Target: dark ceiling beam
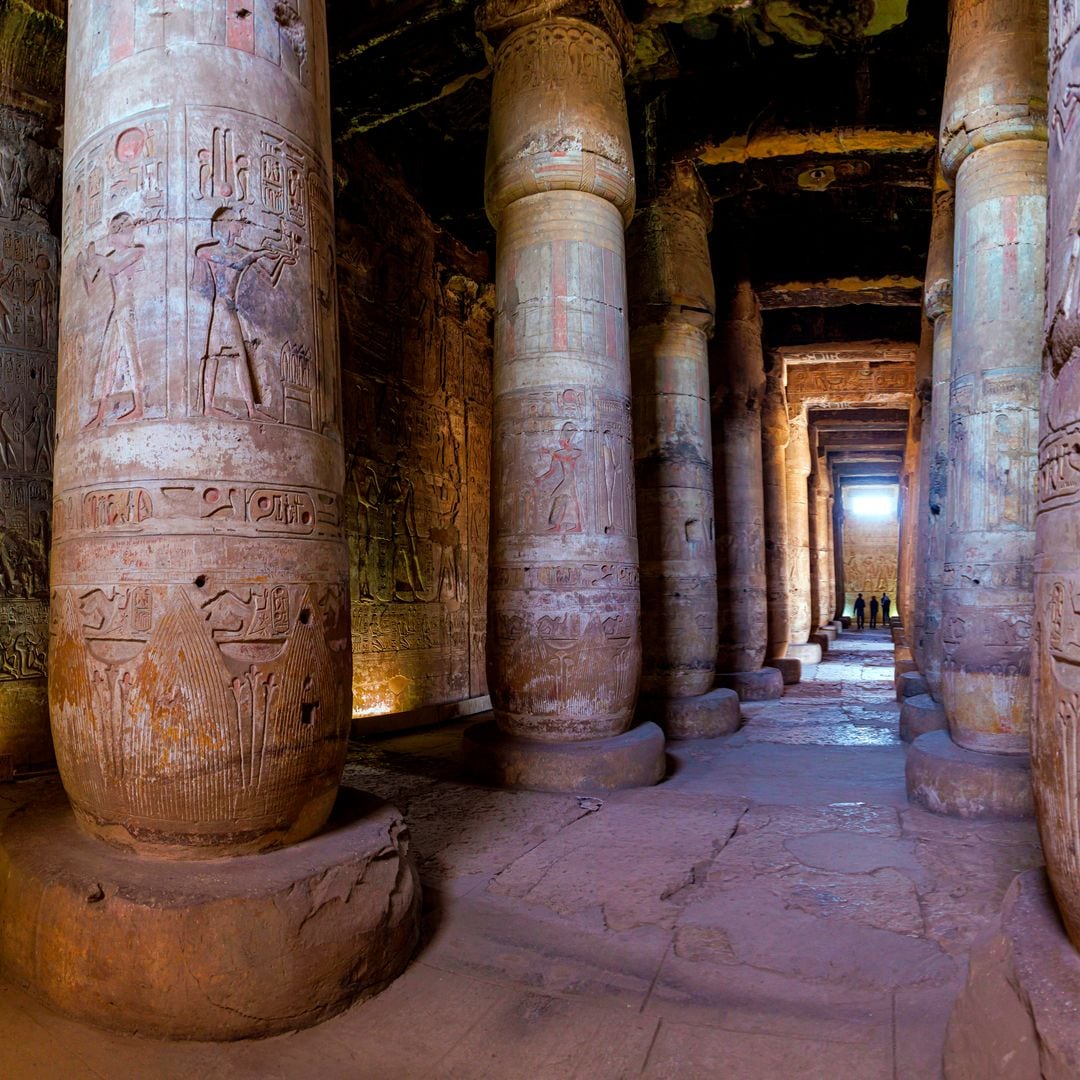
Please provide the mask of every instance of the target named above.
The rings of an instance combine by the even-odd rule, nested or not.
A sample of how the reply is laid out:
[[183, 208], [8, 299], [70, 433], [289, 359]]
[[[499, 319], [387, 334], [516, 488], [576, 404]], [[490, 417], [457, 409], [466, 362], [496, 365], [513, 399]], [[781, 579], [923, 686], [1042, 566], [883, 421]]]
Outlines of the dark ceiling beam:
[[887, 275], [876, 278], [847, 277], [826, 279], [821, 281], [798, 281], [767, 283], [755, 289], [762, 310], [773, 310], [782, 308], [829, 307], [871, 304], [892, 307], [919, 307], [922, 302], [923, 281], [916, 277], [897, 275]]

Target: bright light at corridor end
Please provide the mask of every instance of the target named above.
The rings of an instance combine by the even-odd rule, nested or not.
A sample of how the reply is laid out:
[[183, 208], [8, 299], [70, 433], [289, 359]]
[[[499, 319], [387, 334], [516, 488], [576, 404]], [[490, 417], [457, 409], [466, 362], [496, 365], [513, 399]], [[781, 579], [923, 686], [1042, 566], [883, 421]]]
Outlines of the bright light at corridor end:
[[851, 515], [866, 519], [872, 518], [883, 519], [895, 517], [897, 508], [897, 503], [895, 494], [879, 491], [869, 491], [851, 495], [848, 511]]

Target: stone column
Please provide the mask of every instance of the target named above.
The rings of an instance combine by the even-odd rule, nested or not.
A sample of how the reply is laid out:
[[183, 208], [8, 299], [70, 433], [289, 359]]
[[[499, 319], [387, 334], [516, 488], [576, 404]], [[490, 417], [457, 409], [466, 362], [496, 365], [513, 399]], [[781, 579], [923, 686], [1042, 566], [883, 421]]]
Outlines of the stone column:
[[927, 483], [930, 453], [929, 443], [932, 385], [933, 329], [928, 319], [922, 318], [920, 329], [920, 339], [916, 354], [914, 395], [911, 403], [910, 446], [912, 456], [907, 541], [908, 613], [906, 624], [908, 643], [917, 666], [921, 670], [926, 597], [925, 548], [927, 540]]
[[1041, 399], [1038, 493], [1039, 505], [1036, 532], [1036, 614], [1034, 721], [1032, 744], [1033, 783], [1040, 833], [1054, 895], [1071, 941], [1080, 949], [1080, 865], [1076, 845], [1080, 830], [1080, 758], [1077, 753], [1080, 712], [1080, 550], [1077, 540], [1080, 466], [1076, 443], [1080, 437], [1080, 132], [1076, 124], [1075, 74], [1080, 63], [1080, 9], [1057, 0], [1051, 3], [1049, 185], [1047, 261], [1047, 293]]
[[589, 790], [654, 783], [663, 775], [663, 736], [658, 726], [646, 723], [631, 731], [641, 670], [637, 546], [623, 232], [634, 211], [634, 176], [621, 68], [631, 48], [629, 27], [616, 7], [603, 7], [599, 25], [577, 16], [592, 7], [495, 2], [480, 8], [480, 24], [496, 48], [485, 188], [487, 212], [497, 231], [491, 554], [487, 655], [494, 721], [469, 730], [465, 749], [473, 772], [499, 783], [556, 790]]
[[[0, 323], [0, 344], [6, 360], [0, 372], [0, 592], [4, 601], [0, 629], [0, 780], [36, 767], [51, 765], [54, 756], [47, 703], [46, 670], [49, 583], [48, 560], [51, 528], [59, 274], [58, 243], [48, 222], [61, 160], [56, 145], [63, 81], [65, 26], [56, 4], [35, 0], [18, 13], [7, 6], [0, 14], [0, 36], [9, 61], [0, 72], [0, 227], [7, 315]], [[23, 56], [34, 56], [34, 63], [16, 62]]]
[[834, 581], [835, 597], [834, 620], [839, 621], [843, 619], [846, 605], [846, 587], [844, 577], [844, 559], [843, 536], [844, 515], [843, 502], [843, 489], [837, 478], [833, 478], [834, 492], [831, 531], [833, 543]]
[[[68, 55], [49, 697], [58, 764], [70, 804], [47, 805], [8, 823], [0, 839], [0, 877], [19, 886], [0, 892], [0, 921], [16, 928], [0, 942], [0, 960], [10, 976], [69, 1014], [146, 1033], [193, 1038], [244, 1038], [315, 1022], [400, 971], [416, 940], [418, 892], [397, 811], [354, 793], [338, 798], [351, 714], [347, 555], [341, 517], [343, 476], [325, 15], [323, 2], [237, 5], [173, 0], [167, 19], [130, 0], [71, 4]], [[351, 899], [324, 922], [326, 881]], [[93, 915], [87, 916], [87, 881], [100, 881]]]
[[796, 657], [805, 663], [818, 663], [821, 657], [821, 645], [810, 640], [813, 627], [811, 591], [808, 481], [811, 473], [811, 455], [806, 410], [801, 405], [795, 415], [789, 415], [789, 439], [786, 451], [786, 485], [789, 552], [788, 567], [788, 591], [790, 638], [787, 655]]
[[924, 310], [933, 327], [932, 356], [932, 388], [924, 407], [922, 435], [921, 478], [922, 495], [920, 544], [917, 555], [922, 590], [917, 604], [916, 655], [928, 692], [905, 698], [901, 703], [900, 736], [907, 742], [929, 731], [947, 728], [947, 719], [941, 700], [942, 641], [941, 637], [942, 591], [945, 539], [945, 513], [948, 472], [949, 404], [951, 356], [951, 309], [953, 237], [953, 192], [938, 174], [935, 184], [934, 206], [924, 293]]
[[762, 416], [763, 493], [765, 537], [767, 638], [766, 662], [781, 671], [785, 685], [799, 683], [801, 676], [801, 660], [786, 656], [790, 641], [789, 570], [789, 545], [787, 515], [786, 456], [789, 428], [782, 372], [774, 369], [767, 374]]
[[809, 485], [811, 537], [811, 575], [813, 606], [812, 613], [813, 629], [816, 634], [824, 633], [827, 640], [835, 638], [835, 630], [831, 627], [834, 598], [834, 587], [832, 577], [832, 551], [829, 536], [831, 489], [831, 481], [824, 451], [817, 449], [813, 456], [813, 467]]
[[763, 668], [768, 638], [767, 614], [762, 441], [762, 409], [765, 387], [761, 316], [757, 301], [749, 282], [743, 279], [722, 296], [716, 333], [710, 352], [713, 423], [712, 428], [716, 507], [719, 640], [716, 656], [717, 684], [735, 689], [743, 700], [767, 700], [783, 696], [783, 677], [776, 668]]
[[713, 690], [717, 634], [717, 598], [712, 459], [708, 396], [708, 335], [712, 328], [715, 300], [708, 245], [713, 205], [692, 164], [680, 163], [666, 169], [656, 198], [636, 214], [628, 239], [631, 325], [630, 353], [634, 391], [633, 419], [643, 608], [651, 613], [649, 634], [644, 635], [640, 717], [658, 719], [670, 737], [701, 737], [731, 733], [741, 721], [737, 696], [730, 690]]
[[942, 126], [942, 170], [955, 189], [954, 299], [946, 553], [943, 578], [942, 691], [950, 732], [931, 732], [916, 739], [908, 759], [909, 794], [934, 810], [965, 815], [1031, 813], [1027, 754], [1030, 720], [1030, 659], [1033, 606], [1034, 502], [1045, 244], [1046, 122], [1043, 106], [1046, 81], [1046, 8], [1036, 0], [960, 0], [953, 8], [949, 67]]

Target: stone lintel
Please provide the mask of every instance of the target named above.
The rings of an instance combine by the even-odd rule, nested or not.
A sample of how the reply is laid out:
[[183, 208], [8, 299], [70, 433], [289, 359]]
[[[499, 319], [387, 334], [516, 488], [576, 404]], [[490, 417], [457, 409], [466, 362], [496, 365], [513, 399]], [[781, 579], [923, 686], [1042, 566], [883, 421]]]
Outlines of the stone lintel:
[[933, 130], [911, 131], [855, 127], [823, 131], [807, 130], [774, 131], [750, 135], [734, 135], [722, 140], [705, 142], [698, 146], [695, 153], [698, 161], [705, 165], [743, 164], [752, 160], [812, 155], [821, 156], [849, 156], [856, 153], [877, 152], [892, 154], [927, 154], [937, 147], [937, 132]]

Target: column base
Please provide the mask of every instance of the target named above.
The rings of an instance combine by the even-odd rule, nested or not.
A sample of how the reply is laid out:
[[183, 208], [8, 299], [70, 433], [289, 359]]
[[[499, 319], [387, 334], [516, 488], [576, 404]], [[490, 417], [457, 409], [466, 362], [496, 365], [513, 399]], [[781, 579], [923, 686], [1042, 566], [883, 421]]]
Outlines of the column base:
[[853, 620], [851, 616], [845, 616], [847, 615], [841, 617], [840, 621], [842, 626], [844, 630], [850, 629], [852, 625]]
[[1044, 870], [1035, 868], [1016, 877], [1006, 893], [999, 922], [992, 932], [976, 943], [970, 955], [968, 979], [953, 1008], [948, 1025], [944, 1055], [945, 1074], [951, 1080], [982, 1080], [987, 1077], [1080, 1077], [1080, 954], [1064, 932]]
[[716, 686], [736, 691], [740, 700], [753, 701], [776, 700], [783, 696], [784, 679], [780, 671], [774, 667], [764, 667], [754, 671], [727, 673], [716, 673]]
[[801, 661], [802, 665], [816, 664], [820, 663], [822, 658], [822, 650], [819, 644], [811, 641], [807, 643], [790, 643], [787, 647], [787, 656]]
[[831, 624], [827, 624], [820, 627], [818, 631], [821, 634], [825, 635], [830, 645], [834, 643], [839, 635], [837, 631]]
[[897, 676], [896, 681], [898, 689], [898, 698], [901, 702], [905, 698], [928, 694], [929, 690], [926, 680], [920, 671], [914, 670]]
[[905, 698], [921, 695], [926, 695], [930, 692], [927, 683], [923, 675], [916, 668], [897, 674], [894, 679], [897, 701], [902, 704]]
[[841, 634], [844, 628], [843, 622], [841, 619], [837, 619], [830, 622], [828, 626], [835, 630], [838, 636]]
[[947, 730], [948, 724], [944, 706], [927, 694], [905, 697], [901, 703], [899, 726], [899, 735], [902, 741], [910, 743], [920, 736], [931, 731]]
[[780, 673], [785, 686], [798, 684], [801, 680], [802, 668], [802, 661], [793, 656], [785, 656], [783, 657], [767, 659], [766, 665], [777, 669]]
[[947, 731], [939, 730], [921, 735], [913, 741], [906, 762], [906, 783], [908, 799], [934, 813], [964, 818], [1021, 819], [1035, 816], [1028, 755], [1000, 755], [967, 750], [953, 742]]
[[816, 631], [809, 636], [809, 643], [818, 645], [823, 655], [828, 652], [830, 641], [828, 637], [824, 632]]
[[463, 735], [463, 753], [466, 769], [476, 779], [494, 786], [539, 791], [588, 794], [653, 785], [663, 779], [666, 768], [663, 733], [657, 723], [645, 722], [620, 735], [605, 738], [572, 742], [544, 742], [511, 736], [500, 730], [492, 718], [470, 726]]
[[662, 727], [667, 738], [676, 740], [718, 737], [728, 735], [738, 730], [742, 723], [738, 694], [732, 689], [718, 688], [699, 696], [661, 700], [645, 698], [639, 701], [636, 715], [639, 722], [653, 721]]
[[902, 627], [894, 624], [891, 629], [891, 634], [894, 646], [905, 646], [906, 639], [904, 635], [904, 631]]
[[898, 662], [905, 661], [913, 661], [913, 654], [909, 645], [901, 644], [894, 644], [894, 661]]
[[420, 891], [403, 821], [397, 809], [369, 795], [342, 787], [330, 822], [319, 835], [277, 851], [215, 860], [168, 860], [130, 854], [83, 833], [58, 785], [53, 793], [10, 815], [0, 834], [0, 966], [7, 977], [59, 1012], [102, 1027], [157, 1038], [184, 1040], [231, 1040], [266, 1036], [317, 1024], [383, 987], [405, 967], [419, 940]]

